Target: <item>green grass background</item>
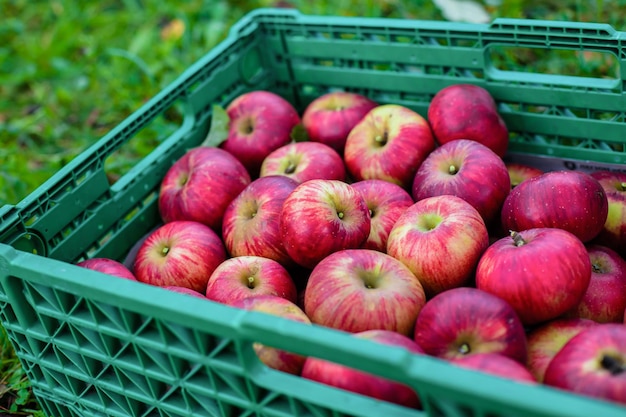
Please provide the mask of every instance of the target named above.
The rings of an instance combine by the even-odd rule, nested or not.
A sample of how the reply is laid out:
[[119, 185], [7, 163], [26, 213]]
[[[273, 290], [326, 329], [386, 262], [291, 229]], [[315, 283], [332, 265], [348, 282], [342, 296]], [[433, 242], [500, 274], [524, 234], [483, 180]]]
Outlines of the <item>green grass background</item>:
[[[225, 37], [231, 25], [246, 13], [258, 7], [292, 6], [307, 14], [354, 16], [388, 17], [410, 19], [444, 19], [432, 1], [370, 0], [277, 1], [273, 0], [193, 0], [185, 2], [146, 0], [103, 1], [95, 2], [6, 0], [0, 3], [0, 157], [0, 205], [17, 203], [74, 157], [105, 134], [176, 77]], [[626, 30], [626, 0], [564, 1], [492, 0], [484, 4], [491, 17], [509, 17], [609, 23], [619, 30]], [[0, 415], [42, 415], [14, 352], [4, 333], [0, 331]], [[573, 73], [583, 70], [591, 75], [607, 73], [610, 64], [600, 57], [588, 57], [584, 60], [526, 53], [501, 58], [513, 63], [535, 66], [539, 71]], [[158, 145], [158, 135], [151, 139], [136, 142], [111, 162], [110, 172], [122, 171]]]

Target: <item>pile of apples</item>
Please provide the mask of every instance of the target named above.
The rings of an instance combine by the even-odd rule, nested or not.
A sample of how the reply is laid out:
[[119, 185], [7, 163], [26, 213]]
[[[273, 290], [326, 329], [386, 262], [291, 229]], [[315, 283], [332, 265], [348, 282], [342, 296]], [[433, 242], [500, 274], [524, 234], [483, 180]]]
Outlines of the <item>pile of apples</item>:
[[[431, 355], [454, 364], [530, 384], [542, 384], [626, 405], [626, 174], [608, 171], [543, 171], [531, 166], [504, 162], [510, 135], [491, 95], [482, 87], [459, 83], [438, 91], [429, 106], [427, 118], [399, 104], [380, 104], [359, 94], [342, 91], [328, 92], [310, 103], [301, 115], [288, 101], [269, 91], [251, 91], [236, 98], [222, 112], [227, 118], [224, 132], [210, 131], [210, 138], [223, 137], [219, 144], [196, 146], [175, 162], [162, 180], [158, 203], [163, 223], [138, 241], [125, 262], [100, 258], [85, 260], [78, 265], [236, 307], [280, 316], [309, 325], [325, 326], [388, 345], [401, 346], [418, 355]], [[405, 385], [320, 359], [282, 351], [256, 343], [254, 348], [261, 361], [272, 368], [371, 397], [419, 409], [419, 396]]]

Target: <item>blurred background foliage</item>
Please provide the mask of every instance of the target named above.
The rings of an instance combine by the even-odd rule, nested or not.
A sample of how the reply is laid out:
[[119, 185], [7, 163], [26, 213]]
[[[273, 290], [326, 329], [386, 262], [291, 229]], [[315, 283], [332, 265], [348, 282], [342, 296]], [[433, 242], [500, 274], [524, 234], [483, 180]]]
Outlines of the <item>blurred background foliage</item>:
[[[15, 204], [75, 156], [106, 133], [181, 73], [227, 35], [229, 27], [246, 13], [258, 7], [294, 7], [307, 14], [386, 17], [410, 19], [445, 19], [445, 9], [464, 2], [457, 0], [363, 0], [306, 1], [302, 0], [194, 0], [183, 2], [148, 0], [102, 1], [96, 2], [7, 0], [0, 5], [0, 117], [0, 205], [7, 203]], [[490, 18], [506, 17], [611, 23], [616, 29], [626, 30], [626, 0], [560, 1], [490, 0], [479, 5]], [[564, 66], [580, 67], [580, 60], [544, 60], [534, 51], [519, 51], [511, 58], [524, 65], [540, 62], [544, 70], [558, 71]], [[121, 169], [156, 146], [157, 139], [137, 141], [130, 150], [111, 161]], [[603, 71], [608, 63], [587, 56], [586, 65], [593, 71]], [[150, 128], [160, 129], [158, 122]]]
[[[136, 0], [85, 2], [74, 0], [33, 1], [23, 0], [5, 0], [0, 3], [0, 190], [0, 205], [17, 203], [74, 157], [100, 138], [180, 74], [226, 36], [231, 25], [248, 12], [259, 7], [294, 7], [306, 14], [446, 20], [467, 3], [459, 0], [322, 0], [313, 2], [302, 0], [193, 0], [182, 2], [162, 0]], [[490, 0], [477, 2], [481, 13], [459, 13], [467, 18], [502, 17], [608, 23], [618, 30], [626, 30], [626, 0]], [[40, 415], [24, 374], [5, 335], [0, 331], [0, 415]], [[615, 70], [605, 57], [592, 55], [544, 56], [540, 52], [527, 50], [500, 56], [503, 64], [556, 73], [583, 73], [595, 76], [605, 76]], [[109, 170], [123, 169], [153, 149], [162, 135], [152, 135], [151, 139], [137, 141], [112, 161]], [[158, 123], [151, 123], [151, 129], [166, 129]]]

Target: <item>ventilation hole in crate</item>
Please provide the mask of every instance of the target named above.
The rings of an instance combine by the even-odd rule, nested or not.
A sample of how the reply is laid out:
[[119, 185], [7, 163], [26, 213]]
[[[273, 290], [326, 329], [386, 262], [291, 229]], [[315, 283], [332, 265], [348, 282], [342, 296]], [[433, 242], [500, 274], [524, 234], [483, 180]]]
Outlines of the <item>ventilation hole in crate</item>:
[[[541, 48], [501, 46], [491, 46], [487, 53], [490, 61], [494, 69], [502, 71], [527, 72], [548, 75], [559, 75], [605, 79], [615, 80], [620, 79], [620, 67], [618, 59], [614, 53], [593, 51], [582, 51], [553, 48]], [[542, 41], [543, 36], [539, 35]]]
[[106, 353], [110, 357], [115, 358], [129, 343], [125, 340], [119, 338], [121, 337], [109, 335], [101, 333], [100, 336], [102, 340], [102, 344]]
[[43, 373], [41, 364], [37, 363], [33, 363], [28, 361], [21, 361], [24, 365], [25, 371], [32, 385], [33, 384], [42, 383], [45, 381], [45, 377]]
[[222, 395], [235, 399], [247, 401], [254, 401], [250, 398], [245, 379], [241, 376], [226, 372], [221, 371], [214, 368], [213, 371], [214, 380], [216, 385], [216, 391]]
[[173, 415], [191, 415], [214, 416], [221, 416], [219, 406], [213, 398], [193, 396], [185, 390], [180, 388], [171, 391], [162, 401], [162, 408]]
[[27, 218], [22, 221], [24, 226], [26, 227], [30, 227], [34, 225], [37, 221], [39, 218], [40, 217], [36, 214], [33, 214], [33, 215]]
[[81, 375], [87, 374], [88, 370], [81, 356], [81, 354], [73, 350], [71, 350], [54, 346], [53, 350], [55, 354], [57, 361], [62, 367], [65, 371], [70, 372], [76, 375], [80, 374]]
[[107, 413], [111, 415], [117, 414], [127, 416], [137, 415], [140, 411], [138, 402], [133, 400], [122, 394], [106, 388], [96, 387], [96, 391], [100, 399], [101, 404], [105, 404], [107, 408]]
[[46, 382], [50, 388], [55, 389], [61, 388], [69, 393], [73, 391], [70, 383], [66, 375], [60, 372], [58, 372], [48, 368], [46, 368], [43, 373]]
[[37, 317], [38, 321], [34, 323], [29, 326], [29, 333], [38, 337], [43, 338], [52, 337], [56, 337], [56, 335], [63, 335], [66, 330], [64, 322], [59, 322], [58, 319], [51, 317], [47, 315], [41, 314], [44, 311], [40, 311], [40, 313]]
[[27, 232], [23, 233], [10, 243], [16, 249], [21, 251], [43, 256], [47, 256], [47, 249], [45, 240], [35, 232]]
[[163, 397], [169, 388], [169, 385], [156, 379], [148, 377], [145, 374], [136, 372], [118, 367], [114, 367], [113, 369], [122, 388], [132, 394], [133, 397], [145, 402], [152, 403]]
[[206, 396], [215, 397], [217, 390], [215, 380], [212, 370], [208, 366], [200, 365], [195, 365], [189, 372], [181, 382], [181, 385], [185, 387], [188, 391], [192, 391], [196, 393], [200, 396]]
[[[7, 323], [17, 323], [17, 318], [11, 304], [8, 303], [8, 300], [3, 300], [3, 304], [1, 309], [0, 310], [0, 315], [2, 318], [2, 323], [6, 326]], [[4, 292], [0, 297], [5, 297]]]
[[135, 352], [134, 346], [131, 344], [127, 344], [114, 358], [116, 366], [133, 371], [134, 372], [140, 373], [144, 371], [144, 369]]
[[68, 377], [69, 389], [75, 398], [80, 398], [88, 388], [90, 384], [84, 380], [79, 378]]
[[188, 365], [186, 361], [178, 357], [173, 356], [156, 349], [149, 347], [137, 344], [133, 345], [140, 364], [143, 368], [151, 371], [151, 375], [155, 375], [160, 379], [166, 381], [171, 381], [172, 384], [180, 378], [180, 376]]
[[[452, 400], [443, 399], [439, 400], [431, 401], [431, 405], [436, 404], [433, 409], [437, 410], [434, 415], [438, 416], [455, 417], [486, 417], [482, 411], [478, 411], [474, 408], [470, 406], [465, 405]], [[431, 400], [434, 399], [430, 396]]]
[[233, 341], [228, 339], [217, 340], [217, 346], [207, 356], [215, 361], [212, 361], [213, 366], [220, 367], [218, 368], [234, 372], [241, 372], [241, 365], [237, 349]]
[[626, 123], [626, 113], [622, 112], [618, 112], [600, 111], [589, 110], [590, 112], [589, 118], [596, 120], [608, 121], [622, 123]]
[[81, 351], [93, 358], [100, 359], [107, 359], [114, 356], [120, 350], [120, 343], [118, 339], [103, 335], [96, 331], [87, 328], [70, 326], [71, 333], [74, 339], [74, 345], [80, 347]]
[[94, 385], [88, 385], [86, 389], [83, 393], [80, 400], [81, 404], [89, 408], [96, 410], [101, 409], [102, 405], [98, 393], [97, 387]]
[[197, 346], [193, 331], [190, 329], [174, 323], [168, 323], [160, 321], [155, 321], [156, 333], [160, 338], [161, 342], [165, 345], [178, 349], [184, 352], [190, 352], [197, 353]]
[[92, 323], [97, 323], [99, 327], [109, 332], [121, 333], [124, 334], [130, 330], [126, 325], [123, 315], [119, 308], [103, 303], [88, 301], [86, 305], [88, 313], [91, 315], [84, 318]]
[[335, 66], [335, 62], [334, 60], [322, 59], [314, 59], [313, 61], [313, 65], [328, 67], [333, 67]]

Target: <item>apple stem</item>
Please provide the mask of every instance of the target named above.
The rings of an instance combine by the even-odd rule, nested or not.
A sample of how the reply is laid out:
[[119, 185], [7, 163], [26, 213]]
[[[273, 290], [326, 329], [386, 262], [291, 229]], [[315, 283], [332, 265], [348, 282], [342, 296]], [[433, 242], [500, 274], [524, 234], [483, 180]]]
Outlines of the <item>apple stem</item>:
[[375, 136], [375, 142], [376, 142], [381, 145], [385, 145], [387, 143], [388, 139], [388, 132], [384, 131], [383, 135], [379, 135]]
[[621, 182], [620, 184], [621, 190], [619, 191], [626, 191], [626, 182]]
[[458, 350], [461, 354], [465, 355], [469, 354], [471, 350], [469, 345], [468, 343], [464, 343], [459, 346]]
[[596, 263], [591, 262], [593, 263], [591, 264], [592, 268], [592, 272], [595, 273], [600, 274], [604, 272], [602, 267]]
[[163, 256], [166, 256], [167, 255], [169, 251], [169, 247], [163, 247], [161, 252]]
[[296, 165], [292, 162], [290, 161], [289, 165], [285, 168], [284, 173], [286, 174], [290, 174], [294, 173], [296, 169]]
[[620, 360], [612, 356], [606, 355], [602, 357], [601, 362], [602, 367], [609, 371], [613, 375], [617, 375], [622, 373], [626, 371], [626, 365]]
[[344, 215], [345, 214], [341, 211], [339, 212], [337, 212], [337, 217], [338, 215], [339, 219], [343, 219]]
[[374, 217], [375, 213], [372, 209], [369, 209], [369, 214], [370, 218], [373, 218]]
[[518, 247], [519, 247], [527, 243], [518, 232], [514, 231], [510, 231], [510, 235], [512, 238], [515, 246]]
[[248, 279], [248, 288], [253, 289], [254, 287], [255, 278], [251, 276], [249, 276]]
[[449, 168], [449, 172], [451, 175], [455, 175], [458, 171], [458, 168], [454, 165], [450, 165]]

